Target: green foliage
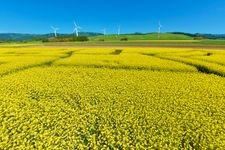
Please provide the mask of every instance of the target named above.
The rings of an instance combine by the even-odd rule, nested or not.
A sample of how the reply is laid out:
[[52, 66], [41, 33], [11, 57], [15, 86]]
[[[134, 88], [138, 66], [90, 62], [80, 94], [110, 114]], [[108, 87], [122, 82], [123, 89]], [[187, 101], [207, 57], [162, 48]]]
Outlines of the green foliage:
[[43, 44], [44, 43], [49, 42], [49, 39], [42, 39]]
[[124, 37], [125, 38], [121, 38], [120, 41], [128, 41], [128, 38]]
[[61, 36], [57, 37], [52, 37], [47, 39], [43, 39], [42, 41], [43, 43], [46, 42], [71, 42], [75, 41], [80, 42], [88, 41], [89, 40], [88, 37], [84, 36], [74, 37], [76, 36]]
[[82, 42], [90, 40], [87, 38], [89, 37], [83, 36], [79, 36], [77, 37], [73, 37], [73, 41], [77, 41]]

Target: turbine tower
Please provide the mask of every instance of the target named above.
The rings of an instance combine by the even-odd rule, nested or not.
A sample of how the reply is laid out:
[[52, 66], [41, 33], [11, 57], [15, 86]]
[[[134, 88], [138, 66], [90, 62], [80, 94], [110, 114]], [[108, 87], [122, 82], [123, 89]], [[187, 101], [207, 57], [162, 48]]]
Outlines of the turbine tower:
[[102, 30], [105, 37], [106, 34], [106, 28], [105, 28]]
[[121, 26], [118, 27], [118, 31], [117, 35], [120, 36], [121, 32]]
[[57, 32], [59, 29], [59, 28], [51, 26], [52, 29], [54, 33], [55, 37], [57, 37]]
[[77, 25], [75, 21], [74, 22], [74, 28], [73, 32], [75, 33], [78, 38], [79, 35], [79, 29], [83, 29], [81, 27]]
[[160, 39], [161, 29], [163, 27], [159, 21], [158, 28], [158, 39]]

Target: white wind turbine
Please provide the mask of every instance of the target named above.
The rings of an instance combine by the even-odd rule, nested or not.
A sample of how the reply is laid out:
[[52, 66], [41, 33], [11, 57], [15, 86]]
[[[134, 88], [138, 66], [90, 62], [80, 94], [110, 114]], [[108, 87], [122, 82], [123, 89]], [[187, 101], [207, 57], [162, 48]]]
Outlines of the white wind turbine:
[[106, 34], [106, 28], [105, 28], [102, 30], [105, 37]]
[[59, 28], [51, 26], [52, 29], [54, 33], [55, 37], [57, 37], [57, 32], [59, 29]]
[[118, 31], [117, 35], [120, 36], [121, 32], [121, 26], [118, 27]]
[[75, 21], [74, 22], [74, 28], [73, 32], [75, 33], [78, 38], [79, 35], [79, 29], [83, 29], [81, 27], [77, 25]]
[[161, 30], [162, 26], [163, 27], [159, 21], [158, 28], [158, 40], [160, 38]]

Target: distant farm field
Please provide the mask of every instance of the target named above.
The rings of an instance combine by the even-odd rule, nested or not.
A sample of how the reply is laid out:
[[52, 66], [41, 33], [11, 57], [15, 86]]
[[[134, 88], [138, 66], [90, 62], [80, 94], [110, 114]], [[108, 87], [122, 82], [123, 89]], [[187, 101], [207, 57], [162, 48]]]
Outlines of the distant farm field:
[[160, 40], [158, 39], [163, 40], [193, 40], [193, 37], [187, 36], [188, 35], [167, 33], [160, 34], [160, 36], [159, 37], [158, 33], [153, 33], [151, 34], [145, 34], [141, 35], [129, 34], [125, 35], [127, 34], [119, 35], [120, 36], [116, 35], [102, 35], [90, 37], [90, 41], [91, 40], [97, 41], [105, 39], [103, 40], [107, 41], [118, 40], [125, 38], [127, 38], [129, 40]]
[[20, 45], [3, 45], [0, 49], [0, 149], [101, 149], [225, 149], [225, 51], [221, 50], [197, 48], [160, 48], [115, 46], [107, 47], [92, 47], [58, 46], [49, 44], [48, 46]]

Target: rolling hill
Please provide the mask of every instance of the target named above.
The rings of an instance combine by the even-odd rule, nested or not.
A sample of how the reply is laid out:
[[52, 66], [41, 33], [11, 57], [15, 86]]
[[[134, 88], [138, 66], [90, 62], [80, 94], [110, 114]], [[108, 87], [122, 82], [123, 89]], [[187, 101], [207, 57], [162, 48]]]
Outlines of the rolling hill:
[[[191, 40], [200, 38], [201, 39], [218, 39], [222, 40], [225, 39], [225, 35], [223, 34], [197, 34], [199, 33], [194, 34], [179, 32], [164, 33], [160, 34], [159, 38], [157, 33], [152, 33], [144, 34], [140, 33], [132, 34], [123, 34], [119, 36], [114, 34], [109, 35], [111, 34], [105, 36], [99, 33], [91, 32], [81, 32], [80, 35], [82, 36], [86, 36], [88, 37], [90, 41], [120, 41], [121, 39], [126, 40], [132, 41], [137, 40], [159, 40], [157, 39], [164, 40]], [[53, 37], [54, 35], [53, 33], [45, 34], [30, 34], [12, 33], [0, 33], [0, 42], [11, 41], [17, 41], [15, 42], [22, 41], [42, 41], [43, 39], [47, 39]], [[62, 38], [65, 37], [70, 37], [75, 36], [72, 34], [58, 34], [58, 36]]]
[[193, 40], [193, 37], [186, 35], [180, 34], [164, 33], [160, 34], [160, 36], [159, 37], [157, 33], [153, 33], [149, 34], [124, 34], [119, 36], [117, 35], [105, 35], [107, 36], [102, 35], [94, 36], [89, 38], [90, 40], [97, 41], [105, 40], [106, 41], [111, 41], [124, 39], [131, 40], [159, 40], [157, 39], [164, 40]]
[[[0, 33], [0, 41], [28, 41], [39, 40], [52, 37], [55, 35], [53, 33], [45, 34], [30, 34], [14, 33]], [[89, 32], [81, 32], [80, 35], [83, 36], [88, 36], [88, 37], [100, 35], [99, 33]], [[74, 36], [71, 34], [58, 34], [58, 36]]]

